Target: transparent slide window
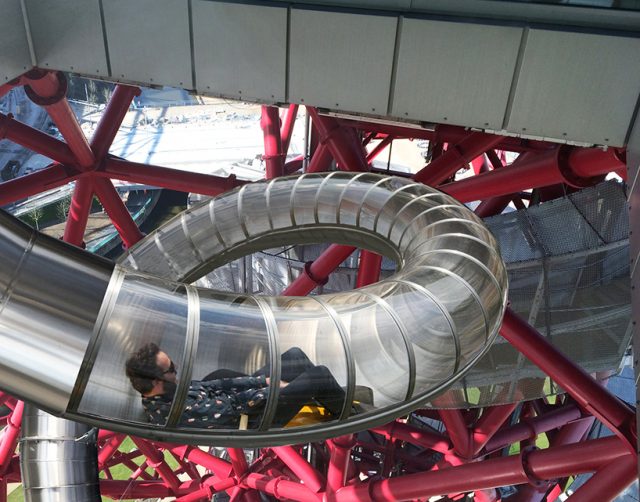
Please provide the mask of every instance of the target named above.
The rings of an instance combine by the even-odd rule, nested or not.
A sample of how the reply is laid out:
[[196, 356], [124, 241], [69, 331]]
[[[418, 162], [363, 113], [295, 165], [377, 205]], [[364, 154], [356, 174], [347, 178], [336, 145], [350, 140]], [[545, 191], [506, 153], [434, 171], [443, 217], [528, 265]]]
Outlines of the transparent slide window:
[[[183, 358], [188, 316], [186, 292], [182, 285], [172, 290], [170, 283], [132, 274], [126, 277], [119, 292], [112, 312], [105, 323], [99, 337], [95, 361], [79, 406], [79, 412], [111, 419], [164, 425], [174, 397], [175, 387], [180, 377], [180, 366]], [[163, 374], [162, 369], [151, 365], [138, 368], [141, 385], [152, 386], [161, 381], [165, 393], [159, 414], [153, 409], [154, 416], [150, 417], [149, 412], [143, 406], [142, 396], [133, 386], [126, 374], [126, 360], [149, 343], [156, 344], [170, 359], [178, 370], [177, 374]]]

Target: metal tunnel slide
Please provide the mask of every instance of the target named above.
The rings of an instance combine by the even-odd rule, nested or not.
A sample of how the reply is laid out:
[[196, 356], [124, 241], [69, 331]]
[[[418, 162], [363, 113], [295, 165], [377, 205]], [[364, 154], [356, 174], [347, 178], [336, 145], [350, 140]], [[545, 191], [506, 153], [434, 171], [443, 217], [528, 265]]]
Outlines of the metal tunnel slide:
[[[3, 213], [0, 240], [4, 256], [0, 276], [3, 291], [0, 333], [5, 350], [0, 355], [0, 378], [6, 390], [58, 416], [132, 434], [180, 442], [240, 446], [272, 445], [322, 439], [385, 423], [417, 407], [461, 377], [486, 351], [497, 334], [506, 304], [507, 275], [494, 238], [475, 215], [452, 198], [421, 184], [398, 178], [337, 172], [276, 179], [243, 186], [184, 213], [133, 247], [119, 265], [41, 235]], [[269, 399], [256, 429], [194, 429], [178, 426], [190, 378], [196, 379], [216, 368], [227, 368], [248, 373], [269, 364], [273, 381], [279, 381], [281, 354], [294, 345], [302, 348], [315, 363], [327, 366], [348, 394], [340, 416], [324, 423], [294, 428], [270, 427], [278, 403], [276, 386], [272, 384]], [[263, 297], [225, 293], [195, 287], [188, 284], [210, 270], [242, 255], [277, 245], [332, 242], [361, 246], [396, 260], [399, 272], [383, 281], [358, 290], [315, 297]], [[153, 340], [175, 359], [180, 377], [167, 423], [160, 427], [147, 424], [138, 396], [124, 374], [124, 361], [139, 346]], [[374, 406], [356, 414], [351, 405], [356, 384], [373, 388]]]

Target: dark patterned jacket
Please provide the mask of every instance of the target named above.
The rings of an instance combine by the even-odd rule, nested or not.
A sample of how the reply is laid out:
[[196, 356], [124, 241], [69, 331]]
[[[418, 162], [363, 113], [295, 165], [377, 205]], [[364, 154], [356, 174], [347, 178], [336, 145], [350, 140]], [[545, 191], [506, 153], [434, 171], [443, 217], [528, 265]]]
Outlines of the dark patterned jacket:
[[[253, 377], [248, 376], [205, 381], [192, 380], [185, 401], [185, 408], [180, 419], [178, 426], [200, 428], [237, 427], [240, 419], [240, 414], [255, 415], [261, 413], [269, 394], [269, 390], [264, 376]], [[158, 425], [165, 425], [171, 407], [173, 396], [164, 394], [142, 398], [142, 403], [150, 423]]]

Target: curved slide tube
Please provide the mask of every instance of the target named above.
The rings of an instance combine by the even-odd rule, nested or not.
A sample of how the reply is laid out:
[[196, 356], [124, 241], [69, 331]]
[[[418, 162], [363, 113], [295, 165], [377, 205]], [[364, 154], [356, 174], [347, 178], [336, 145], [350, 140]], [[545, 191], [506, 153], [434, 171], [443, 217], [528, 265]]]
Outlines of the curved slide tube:
[[[0, 273], [3, 295], [0, 322], [0, 380], [5, 390], [60, 416], [132, 434], [173, 441], [236, 446], [274, 445], [322, 439], [382, 424], [421, 405], [459, 379], [488, 348], [498, 331], [506, 303], [507, 276], [494, 239], [477, 217], [450, 197], [416, 182], [368, 174], [328, 173], [286, 178], [252, 184], [224, 194], [176, 218], [132, 248], [119, 266], [39, 234], [3, 213], [0, 238], [4, 259]], [[249, 374], [266, 364], [275, 383], [280, 379], [280, 355], [293, 346], [301, 347], [316, 364], [326, 365], [346, 391], [347, 398], [340, 414], [321, 424], [291, 428], [270, 427], [277, 407], [278, 386], [272, 384], [267, 403], [255, 429], [241, 430], [228, 428], [194, 429], [178, 426], [190, 378], [197, 379], [215, 369], [225, 368]], [[334, 242], [364, 247], [397, 261], [399, 271], [387, 280], [353, 291], [316, 297], [261, 297], [218, 292], [187, 285], [213, 268], [248, 253], [277, 245]], [[156, 342], [171, 356], [179, 370], [177, 388], [166, 424], [159, 426], [147, 424], [138, 396], [124, 375], [124, 362], [131, 353], [146, 342]], [[375, 402], [363, 410], [350, 406], [357, 384], [372, 388]]]

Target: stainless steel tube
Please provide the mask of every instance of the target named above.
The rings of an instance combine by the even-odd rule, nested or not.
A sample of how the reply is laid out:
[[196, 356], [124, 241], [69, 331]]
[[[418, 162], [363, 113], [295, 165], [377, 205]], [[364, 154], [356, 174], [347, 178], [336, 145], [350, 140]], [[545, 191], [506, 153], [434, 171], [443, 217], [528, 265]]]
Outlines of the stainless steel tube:
[[[63, 416], [138, 435], [192, 443], [244, 446], [287, 443], [325, 438], [381, 424], [416, 408], [460, 378], [487, 349], [497, 333], [506, 302], [507, 276], [493, 237], [473, 214], [450, 197], [428, 187], [402, 179], [367, 174], [332, 173], [306, 175], [256, 183], [225, 194], [177, 217], [131, 249], [111, 276], [109, 266], [59, 242], [41, 242], [22, 228], [7, 231], [7, 247], [14, 250], [15, 274], [7, 273], [6, 292], [13, 283], [28, 298], [41, 296], [22, 285], [32, 284], [42, 275], [31, 265], [46, 255], [67, 281], [54, 300], [67, 315], [58, 315], [39, 300], [34, 324], [24, 321], [23, 333], [33, 326], [43, 331], [42, 314], [55, 330], [38, 338], [39, 348], [23, 341], [22, 352], [38, 363], [38, 370], [21, 368], [17, 354], [0, 359], [0, 372], [20, 376], [8, 391], [31, 400]], [[322, 423], [277, 429], [269, 423], [279, 407], [276, 397], [271, 397], [260, 420], [248, 430], [217, 427], [191, 429], [179, 420], [189, 381], [221, 368], [250, 374], [265, 366], [278, 375], [281, 354], [294, 347], [302, 349], [315, 365], [326, 366], [348, 395], [341, 413]], [[317, 297], [257, 297], [217, 292], [185, 285], [215, 267], [254, 251], [283, 244], [333, 242], [359, 246], [388, 256], [398, 262], [398, 272], [386, 280], [359, 290]], [[168, 422], [159, 427], [148, 424], [139, 397], [124, 375], [124, 363], [131, 353], [147, 341], [157, 343], [177, 363], [179, 383]], [[34, 384], [47, 381], [43, 373], [51, 372], [57, 362], [45, 356], [52, 348], [69, 346], [67, 367], [55, 380], [53, 398]], [[357, 386], [370, 387], [374, 398], [367, 406], [350, 406]], [[3, 347], [18, 342], [3, 328]], [[70, 316], [66, 311], [81, 303], [85, 308]], [[9, 291], [7, 305], [21, 305]], [[0, 327], [6, 325], [4, 311], [0, 316]], [[277, 397], [276, 382], [270, 392]]]
[[22, 439], [20, 445], [20, 459], [25, 501], [30, 502], [95, 502], [101, 500], [100, 495], [97, 462], [97, 449], [94, 434], [89, 426], [55, 417], [27, 403], [22, 422]]

